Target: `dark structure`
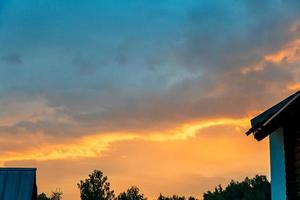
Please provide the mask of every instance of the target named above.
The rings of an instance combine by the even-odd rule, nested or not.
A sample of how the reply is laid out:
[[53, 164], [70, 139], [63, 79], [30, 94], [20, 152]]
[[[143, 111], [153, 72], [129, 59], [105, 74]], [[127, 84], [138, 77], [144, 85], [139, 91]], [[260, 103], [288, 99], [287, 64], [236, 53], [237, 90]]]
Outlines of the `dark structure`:
[[36, 169], [34, 168], [0, 168], [0, 199], [3, 200], [36, 200], [37, 198], [36, 174]]
[[256, 140], [260, 141], [270, 135], [271, 172], [272, 200], [300, 200], [300, 90], [298, 92], [294, 94], [277, 104], [251, 120], [252, 127], [246, 134], [248, 135], [253, 134]]

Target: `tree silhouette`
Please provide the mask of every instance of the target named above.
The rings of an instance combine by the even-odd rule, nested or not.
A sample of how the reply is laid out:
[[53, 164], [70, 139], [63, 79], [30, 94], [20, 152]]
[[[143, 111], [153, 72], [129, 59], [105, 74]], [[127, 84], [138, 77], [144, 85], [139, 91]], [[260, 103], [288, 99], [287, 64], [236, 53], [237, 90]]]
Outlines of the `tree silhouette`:
[[258, 175], [252, 179], [247, 178], [243, 181], [242, 182], [232, 181], [230, 183], [224, 190], [220, 184], [213, 192], [209, 191], [204, 194], [203, 197], [204, 200], [271, 200], [271, 186], [266, 177], [264, 176], [258, 176]]
[[37, 200], [49, 200], [51, 199], [47, 197], [45, 193], [42, 193], [38, 195]]
[[118, 195], [117, 200], [147, 200], [146, 196], [145, 198], [144, 195], [145, 194], [140, 194], [140, 191], [138, 187], [134, 186], [130, 187], [126, 192], [123, 192]]
[[81, 200], [114, 200], [115, 198], [114, 191], [110, 189], [110, 184], [108, 181], [107, 177], [102, 174], [104, 173], [98, 170], [94, 170], [91, 175], [89, 173], [89, 177], [83, 181], [82, 179], [77, 185], [80, 190], [80, 194]]
[[197, 200], [196, 198], [191, 196], [187, 198], [184, 196], [172, 195], [174, 196], [164, 196], [161, 194], [160, 194], [157, 200], [188, 200], [186, 199], [191, 200]]
[[54, 191], [56, 192], [52, 192], [52, 194], [50, 200], [61, 200], [62, 198], [63, 193], [59, 190]]

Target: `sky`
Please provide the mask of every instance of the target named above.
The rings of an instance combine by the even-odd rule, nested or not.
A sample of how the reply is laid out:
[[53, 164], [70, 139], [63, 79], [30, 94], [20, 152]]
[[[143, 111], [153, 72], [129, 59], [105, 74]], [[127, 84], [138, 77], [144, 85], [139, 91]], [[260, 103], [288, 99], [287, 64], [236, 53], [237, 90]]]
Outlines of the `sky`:
[[59, 188], [64, 192], [63, 200], [79, 200], [79, 191], [76, 184], [95, 169], [103, 170], [117, 194], [136, 184], [147, 197], [154, 199], [161, 193], [167, 195], [175, 194], [201, 197], [204, 192], [220, 184], [226, 185], [231, 179], [240, 180], [247, 176], [252, 177], [257, 174], [269, 175], [269, 152], [268, 139], [258, 142], [244, 134], [250, 126], [250, 119], [300, 88], [300, 2], [296, 0], [153, 0], [91, 0], [87, 1], [77, 0], [0, 0], [0, 167], [37, 167], [38, 191], [49, 194]]

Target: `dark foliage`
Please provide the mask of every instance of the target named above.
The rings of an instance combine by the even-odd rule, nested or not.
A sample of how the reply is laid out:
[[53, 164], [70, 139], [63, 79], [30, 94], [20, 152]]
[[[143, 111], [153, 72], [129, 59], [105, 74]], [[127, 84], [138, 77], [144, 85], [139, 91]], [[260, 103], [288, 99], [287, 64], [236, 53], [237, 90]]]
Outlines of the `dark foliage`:
[[57, 192], [52, 192], [52, 193], [51, 197], [46, 197], [48, 196], [44, 193], [42, 193], [37, 196], [37, 200], [61, 200], [62, 198], [63, 193], [60, 191], [55, 191]]
[[174, 196], [164, 196], [161, 194], [160, 194], [157, 200], [197, 200], [196, 198], [191, 196], [187, 198], [184, 196], [172, 195]]
[[51, 200], [61, 200], [62, 198], [63, 193], [59, 190], [58, 190], [54, 192], [53, 191], [50, 199]]
[[146, 196], [145, 198], [144, 195], [145, 194], [141, 194], [139, 188], [135, 186], [130, 187], [126, 192], [124, 192], [120, 193], [117, 198], [117, 200], [147, 200]]
[[224, 190], [221, 185], [217, 186], [214, 191], [209, 191], [203, 195], [203, 199], [206, 200], [271, 200], [271, 186], [266, 177], [264, 176], [259, 176], [257, 175], [256, 177], [252, 179], [246, 178], [243, 182], [231, 181], [231, 182]]
[[83, 181], [82, 179], [77, 185], [80, 190], [80, 194], [81, 200], [114, 200], [115, 198], [114, 191], [110, 189], [110, 184], [106, 176], [104, 176], [102, 172], [98, 170], [94, 170], [92, 174], [90, 174], [88, 178]]
[[37, 200], [51, 200], [51, 199], [47, 197], [45, 193], [42, 193], [38, 195]]

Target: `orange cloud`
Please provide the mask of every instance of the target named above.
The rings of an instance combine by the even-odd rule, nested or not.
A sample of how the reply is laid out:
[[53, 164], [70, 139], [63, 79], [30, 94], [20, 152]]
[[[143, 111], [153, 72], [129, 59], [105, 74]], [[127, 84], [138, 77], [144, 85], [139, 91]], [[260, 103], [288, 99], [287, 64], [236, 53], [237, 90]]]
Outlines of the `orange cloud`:
[[280, 62], [294, 63], [300, 60], [300, 54], [299, 56], [300, 46], [300, 39], [298, 39], [290, 42], [282, 48], [282, 49], [275, 53], [264, 56], [264, 61], [274, 63], [282, 63]]
[[[290, 41], [289, 41], [279, 49], [276, 52], [272, 53], [263, 55], [261, 60], [255, 64], [250, 66], [241, 67], [240, 71], [242, 74], [246, 74], [251, 72], [260, 71], [264, 70], [268, 63], [277, 64], [283, 63], [292, 64], [298, 62], [300, 59], [300, 53], [299, 55], [300, 49], [300, 39], [294, 39]], [[299, 31], [300, 23], [299, 21], [295, 23], [290, 27], [290, 32], [296, 32], [298, 29]]]
[[287, 89], [290, 91], [295, 91], [300, 90], [300, 83], [295, 83], [287, 85]]
[[228, 125], [243, 128], [248, 125], [248, 118], [236, 119], [225, 118], [223, 119], [218, 119], [196, 122], [188, 123], [173, 129], [160, 132], [141, 134], [133, 132], [131, 133], [109, 133], [105, 134], [101, 133], [87, 136], [60, 144], [59, 141], [50, 143], [44, 143], [28, 149], [24, 151], [17, 151], [3, 152], [0, 157], [0, 162], [3, 163], [8, 161], [21, 160], [51, 160], [71, 158], [99, 157], [104, 152], [108, 150], [110, 145], [115, 142], [133, 140], [142, 140], [158, 142], [169, 141], [185, 140], [196, 136], [199, 131], [212, 127]]

